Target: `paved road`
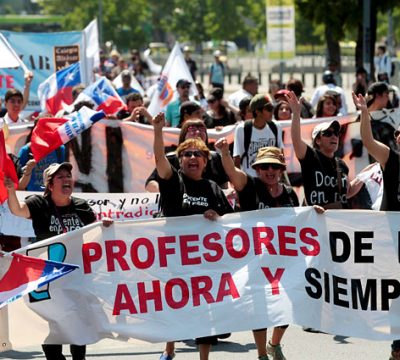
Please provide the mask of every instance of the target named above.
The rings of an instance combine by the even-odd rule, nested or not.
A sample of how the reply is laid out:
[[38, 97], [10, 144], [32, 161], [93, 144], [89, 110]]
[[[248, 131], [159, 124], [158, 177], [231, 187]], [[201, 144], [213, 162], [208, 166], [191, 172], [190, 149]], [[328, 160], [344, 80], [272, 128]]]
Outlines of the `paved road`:
[[[350, 360], [369, 359], [380, 360], [389, 358], [390, 342], [377, 342], [354, 338], [348, 338], [326, 334], [305, 333], [299, 326], [290, 326], [284, 337], [284, 353], [288, 360], [300, 359], [309, 360], [326, 360], [341, 359]], [[96, 344], [88, 346], [87, 360], [96, 359], [112, 360], [123, 359], [158, 360], [164, 344], [152, 344], [136, 341], [132, 344], [109, 340], [104, 340]], [[213, 348], [211, 359], [216, 360], [229, 359], [234, 360], [257, 359], [257, 355], [251, 332], [236, 333]], [[38, 346], [0, 353], [0, 359], [45, 359]], [[199, 358], [194, 341], [178, 342], [176, 360], [194, 360]], [[65, 346], [65, 353], [69, 352]]]

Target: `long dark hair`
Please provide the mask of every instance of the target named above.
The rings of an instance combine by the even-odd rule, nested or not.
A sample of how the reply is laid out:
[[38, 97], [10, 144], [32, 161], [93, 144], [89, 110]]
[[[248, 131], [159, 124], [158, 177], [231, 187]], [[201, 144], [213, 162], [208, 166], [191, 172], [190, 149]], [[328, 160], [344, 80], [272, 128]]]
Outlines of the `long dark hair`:
[[[206, 126], [203, 120], [199, 119], [189, 119], [191, 120], [187, 120], [182, 126], [179, 136], [179, 144], [183, 143], [186, 139], [186, 136], [188, 129], [190, 126], [203, 127], [206, 129]], [[206, 138], [205, 143], [208, 147], [208, 135], [206, 132]]]
[[316, 117], [323, 117], [323, 106], [325, 101], [329, 99], [335, 104], [336, 108], [336, 110], [334, 116], [338, 114], [338, 105], [335, 96], [327, 94], [326, 94], [322, 96], [321, 96], [318, 102], [316, 112]]

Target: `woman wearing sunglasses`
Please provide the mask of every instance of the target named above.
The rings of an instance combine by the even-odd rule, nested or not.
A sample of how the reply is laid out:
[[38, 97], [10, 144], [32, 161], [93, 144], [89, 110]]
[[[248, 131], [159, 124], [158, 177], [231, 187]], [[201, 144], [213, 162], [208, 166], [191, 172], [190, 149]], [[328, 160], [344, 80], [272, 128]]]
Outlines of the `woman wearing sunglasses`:
[[[207, 162], [203, 177], [214, 181], [222, 188], [227, 188], [228, 184], [228, 178], [223, 168], [220, 155], [216, 152], [210, 150], [210, 158]], [[186, 120], [182, 127], [179, 136], [178, 144], [183, 143], [186, 139], [196, 138], [200, 139], [208, 146], [207, 128], [203, 120], [197, 119]], [[157, 172], [156, 168], [151, 174], [146, 181], [146, 190], [150, 192], [159, 192], [159, 188], [157, 180]], [[171, 151], [166, 155], [168, 160], [175, 169], [179, 170], [179, 160], [175, 151]]]
[[[165, 155], [164, 144], [162, 130], [165, 124], [165, 118], [162, 112], [152, 119], [154, 130], [154, 152], [159, 186], [161, 198], [160, 202], [162, 213], [165, 217], [184, 216], [196, 214], [203, 214], [208, 220], [216, 220], [219, 216], [233, 212], [233, 210], [220, 187], [214, 181], [203, 178], [203, 174], [210, 157], [210, 151], [204, 142], [198, 138], [191, 138], [184, 141], [177, 148], [176, 153], [179, 160], [179, 170], [175, 169], [170, 163]], [[211, 346], [218, 343], [218, 336], [210, 336], [196, 339], [196, 342], [199, 346], [200, 359], [207, 360], [210, 352]], [[162, 360], [171, 360], [174, 356], [174, 342], [167, 342], [165, 351], [160, 358]]]
[[293, 146], [296, 156], [300, 163], [303, 180], [305, 196], [305, 200], [308, 205], [319, 205], [325, 208], [348, 208], [348, 199], [361, 189], [362, 183], [355, 178], [350, 184], [348, 177], [349, 170], [344, 161], [335, 156], [339, 143], [340, 124], [336, 120], [319, 124], [315, 126], [312, 132], [312, 147], [307, 144], [303, 139], [301, 135], [300, 115], [301, 105], [295, 94], [291, 92], [286, 95], [287, 100], [292, 108], [293, 116], [291, 124], [291, 134]]
[[[224, 169], [238, 194], [241, 211], [246, 211], [266, 208], [287, 207], [295, 207], [300, 205], [296, 194], [291, 187], [286, 185], [281, 181], [283, 173], [287, 167], [281, 149], [274, 147], [264, 147], [259, 149], [255, 160], [252, 166], [258, 177], [252, 177], [236, 167], [230, 155], [228, 142], [224, 137], [217, 141], [215, 145], [221, 152]], [[271, 340], [267, 342], [267, 328], [261, 329], [253, 330], [253, 334], [258, 353], [258, 359], [267, 360], [269, 354], [274, 359], [285, 360], [280, 344], [283, 336], [288, 326], [286, 325], [274, 328]]]

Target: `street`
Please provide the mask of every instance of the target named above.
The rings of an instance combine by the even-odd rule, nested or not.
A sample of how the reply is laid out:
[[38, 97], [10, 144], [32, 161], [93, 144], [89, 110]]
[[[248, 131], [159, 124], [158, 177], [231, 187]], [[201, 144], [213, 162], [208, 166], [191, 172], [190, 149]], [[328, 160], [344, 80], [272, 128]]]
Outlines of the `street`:
[[[391, 341], [379, 342], [355, 338], [349, 338], [327, 334], [304, 332], [299, 326], [290, 326], [283, 339], [283, 351], [287, 359], [323, 360], [344, 359], [348, 360], [371, 359], [389, 359]], [[129, 344], [114, 340], [104, 340], [96, 344], [88, 346], [86, 359], [101, 359], [114, 360], [121, 359], [158, 360], [165, 344], [152, 344], [136, 341]], [[230, 359], [234, 360], [245, 359], [257, 359], [257, 354], [251, 331], [232, 334], [228, 339], [222, 340], [217, 346], [213, 347], [210, 359], [215, 360]], [[37, 346], [0, 353], [0, 359], [45, 359], [39, 344]], [[194, 360], [199, 358], [194, 341], [190, 340], [176, 343], [176, 360]], [[64, 353], [69, 360], [70, 358], [68, 346], [64, 346]]]

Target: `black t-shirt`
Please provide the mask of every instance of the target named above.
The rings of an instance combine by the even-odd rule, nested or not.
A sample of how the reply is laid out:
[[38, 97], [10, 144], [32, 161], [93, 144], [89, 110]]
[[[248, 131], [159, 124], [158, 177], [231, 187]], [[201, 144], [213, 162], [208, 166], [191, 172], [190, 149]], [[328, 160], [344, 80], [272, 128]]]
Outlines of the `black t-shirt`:
[[[306, 201], [308, 205], [318, 205], [322, 206], [336, 202], [341, 201], [344, 207], [347, 207], [347, 176], [349, 171], [347, 166], [344, 161], [338, 158], [328, 158], [319, 151], [307, 146], [306, 154], [304, 159], [300, 160], [301, 167]], [[337, 167], [337, 163], [340, 170], [341, 186], [341, 190], [339, 193]]]
[[381, 206], [381, 210], [396, 211], [400, 211], [400, 154], [397, 152], [390, 149], [389, 156], [388, 160], [383, 171], [384, 191], [383, 197], [383, 201]]
[[227, 110], [224, 115], [223, 117], [219, 118], [212, 117], [210, 114], [211, 123], [209, 125], [210, 128], [215, 128], [215, 127], [232, 125], [236, 123], [236, 119], [234, 114], [232, 111], [228, 110]]
[[220, 215], [233, 212], [233, 210], [220, 187], [216, 183], [209, 179], [193, 180], [187, 177], [179, 171], [173, 168], [173, 174], [171, 178], [167, 180], [158, 177], [158, 181], [160, 189], [161, 199], [161, 208], [163, 215], [168, 217], [177, 216], [184, 216], [198, 214], [202, 214], [209, 209], [213, 209]]
[[50, 195], [43, 196], [41, 195], [34, 195], [27, 197], [25, 201], [30, 211], [33, 227], [38, 241], [39, 240], [43, 240], [60, 234], [78, 229], [97, 220], [94, 212], [86, 201], [82, 199], [73, 197], [70, 205], [60, 207], [56, 206], [52, 200]]
[[[211, 159], [207, 161], [206, 169], [203, 175], [203, 178], [212, 180], [216, 182], [220, 187], [229, 181], [229, 179], [224, 170], [220, 154], [216, 153], [215, 151], [211, 151]], [[175, 152], [173, 153], [167, 154], [167, 158], [170, 163], [174, 169], [179, 170], [180, 166], [179, 164], [179, 160]], [[153, 180], [158, 181], [157, 172], [155, 168], [146, 181], [146, 185]]]
[[241, 211], [248, 211], [266, 208], [289, 207], [295, 207], [299, 206], [298, 197], [292, 188], [283, 184], [283, 190], [282, 194], [275, 198], [271, 196], [266, 186], [259, 178], [255, 178], [247, 174], [247, 182], [242, 191], [238, 192]]

